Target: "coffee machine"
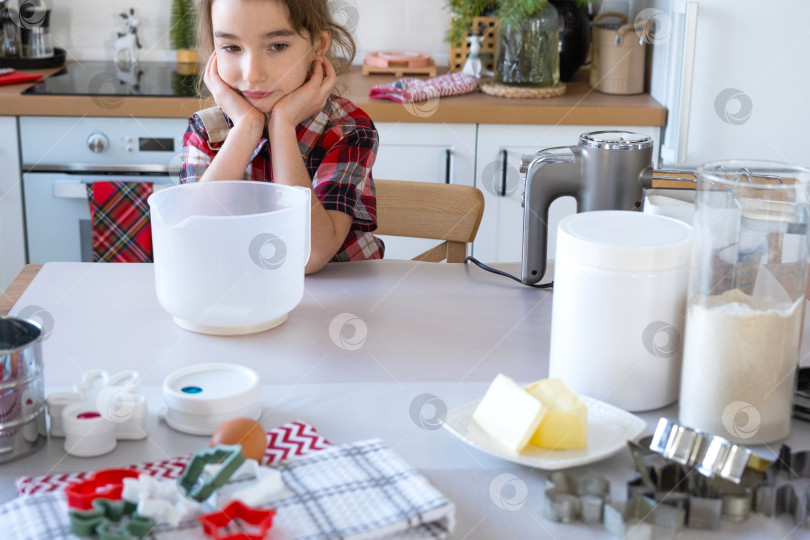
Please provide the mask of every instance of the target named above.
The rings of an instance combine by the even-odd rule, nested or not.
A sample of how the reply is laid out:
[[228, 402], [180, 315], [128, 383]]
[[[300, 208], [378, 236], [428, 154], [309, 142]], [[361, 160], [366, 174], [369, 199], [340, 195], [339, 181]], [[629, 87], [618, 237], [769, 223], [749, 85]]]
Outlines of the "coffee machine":
[[[683, 181], [685, 178], [669, 176], [672, 171], [654, 171], [652, 164], [653, 140], [648, 135], [621, 131], [597, 131], [581, 134], [577, 146], [548, 148], [522, 158], [520, 173], [525, 187], [523, 198], [524, 209], [521, 282], [528, 285], [536, 284], [545, 274], [549, 207], [554, 200], [564, 195], [576, 198], [578, 212], [602, 210], [631, 210], [640, 207], [643, 189], [652, 187], [653, 178]], [[694, 180], [687, 179], [686, 187], [695, 188]]]

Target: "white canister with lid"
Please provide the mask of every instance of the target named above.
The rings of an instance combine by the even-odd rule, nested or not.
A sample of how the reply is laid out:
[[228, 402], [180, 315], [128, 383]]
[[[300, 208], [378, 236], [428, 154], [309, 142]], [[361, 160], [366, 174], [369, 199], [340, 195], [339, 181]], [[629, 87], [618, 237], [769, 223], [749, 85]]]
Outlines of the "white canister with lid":
[[596, 211], [576, 214], [561, 220], [558, 228], [555, 264], [550, 350], [550, 377], [563, 379], [577, 392], [631, 411], [651, 410], [671, 404], [678, 399], [681, 362], [681, 353], [692, 229], [688, 224], [666, 217], [627, 211]]

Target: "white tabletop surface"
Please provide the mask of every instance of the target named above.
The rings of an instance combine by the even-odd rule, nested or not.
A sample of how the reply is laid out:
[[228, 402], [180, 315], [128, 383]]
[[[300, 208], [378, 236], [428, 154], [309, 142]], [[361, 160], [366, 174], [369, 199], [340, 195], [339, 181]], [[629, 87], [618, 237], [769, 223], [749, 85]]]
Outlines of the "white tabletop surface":
[[[495, 374], [504, 373], [523, 383], [547, 377], [552, 292], [527, 287], [469, 265], [399, 261], [373, 261], [329, 265], [317, 275], [307, 276], [303, 300], [279, 328], [247, 337], [212, 337], [181, 330], [156, 302], [152, 264], [46, 263], [9, 314], [13, 315], [33, 305], [42, 309], [53, 322], [43, 346], [46, 391], [70, 388], [89, 369], [104, 369], [111, 373], [133, 368], [142, 375], [142, 390], [149, 399], [148, 439], [120, 442], [113, 452], [96, 458], [79, 458], [65, 454], [61, 439], [50, 439], [44, 450], [0, 466], [0, 502], [14, 498], [14, 478], [104, 468], [187, 454], [207, 446], [207, 438], [177, 433], [158, 419], [163, 378], [187, 365], [222, 361], [242, 364], [257, 371], [262, 381], [263, 426], [269, 429], [292, 420], [307, 420], [335, 445], [379, 436], [457, 505], [456, 539], [610, 537], [601, 525], [557, 524], [544, 520], [540, 508], [546, 472], [499, 460], [464, 444], [444, 429], [425, 429], [410, 410], [427, 393], [439, 399], [432, 404], [452, 409], [482, 396]], [[810, 536], [807, 530], [795, 529], [789, 515], [772, 518], [756, 515], [740, 525], [724, 521], [719, 531], [684, 530], [682, 538], [797, 538]], [[613, 499], [626, 499], [626, 482], [635, 477], [630, 454], [623, 450], [609, 459], [571, 470], [575, 473], [598, 473], [610, 479]], [[491, 494], [491, 485], [503, 474], [512, 475], [528, 489], [525, 500], [505, 510]], [[784, 441], [796, 450], [810, 448], [810, 425], [794, 419], [791, 435]], [[677, 405], [638, 415], [647, 422], [646, 434], [651, 434], [660, 416], [677, 419]], [[759, 455], [774, 457], [780, 443], [754, 448]], [[421, 413], [429, 419], [435, 411], [428, 404]]]

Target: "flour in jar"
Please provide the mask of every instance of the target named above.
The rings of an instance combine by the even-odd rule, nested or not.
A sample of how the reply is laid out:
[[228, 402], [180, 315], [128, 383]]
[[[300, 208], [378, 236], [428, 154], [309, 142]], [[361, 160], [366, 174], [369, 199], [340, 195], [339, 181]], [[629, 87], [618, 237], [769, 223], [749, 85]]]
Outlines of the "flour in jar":
[[778, 303], [765, 298], [749, 296], [739, 289], [732, 289], [720, 295], [695, 298], [688, 307], [685, 335], [679, 411], [679, 420], [684, 425], [745, 444], [757, 444], [781, 439], [789, 434], [793, 394], [803, 319], [804, 297], [793, 303], [785, 302]]

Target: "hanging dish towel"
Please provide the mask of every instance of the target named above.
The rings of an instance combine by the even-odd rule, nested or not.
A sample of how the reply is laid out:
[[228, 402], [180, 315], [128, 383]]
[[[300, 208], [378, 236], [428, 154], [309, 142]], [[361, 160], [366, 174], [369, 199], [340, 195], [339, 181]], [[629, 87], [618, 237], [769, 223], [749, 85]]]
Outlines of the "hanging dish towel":
[[93, 262], [153, 262], [151, 229], [147, 199], [153, 191], [153, 184], [149, 182], [98, 181], [86, 184], [90, 209], [92, 228]]
[[433, 98], [460, 95], [474, 92], [477, 88], [478, 82], [476, 78], [460, 73], [450, 73], [426, 80], [410, 77], [402, 78], [390, 83], [371, 87], [370, 98], [377, 98], [388, 99], [402, 103], [423, 101]]

